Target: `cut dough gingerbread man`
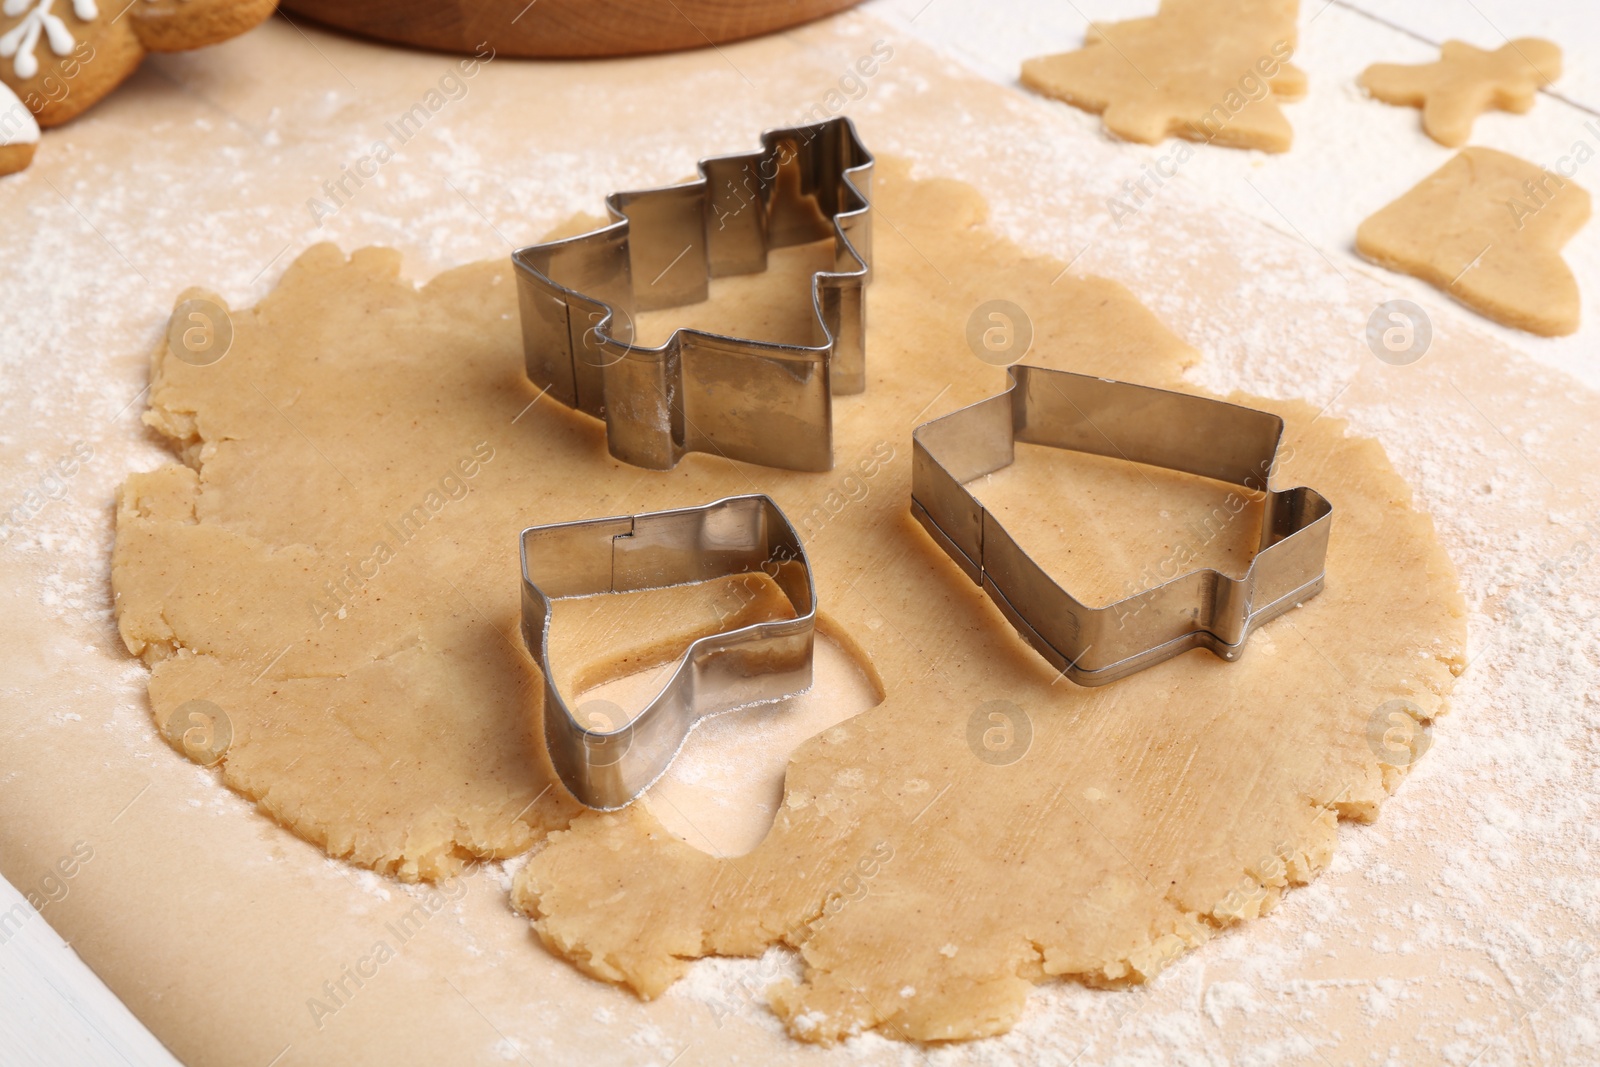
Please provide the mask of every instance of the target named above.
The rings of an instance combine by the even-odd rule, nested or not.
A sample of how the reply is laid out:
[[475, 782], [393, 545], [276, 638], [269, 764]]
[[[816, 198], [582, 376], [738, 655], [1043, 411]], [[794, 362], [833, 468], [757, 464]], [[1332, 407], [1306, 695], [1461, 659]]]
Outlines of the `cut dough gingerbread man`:
[[1090, 26], [1081, 50], [1031, 59], [1023, 64], [1021, 79], [1030, 89], [1102, 116], [1107, 131], [1123, 139], [1152, 144], [1170, 136], [1234, 147], [1287, 151], [1293, 133], [1277, 102], [1305, 94], [1305, 74], [1288, 62], [1296, 43], [1297, 0], [1164, 0], [1155, 16]]
[[1567, 179], [1512, 155], [1481, 147], [1468, 147], [1394, 202], [1365, 220], [1357, 231], [1357, 249], [1362, 255], [1383, 266], [1419, 277], [1495, 321], [1542, 335], [1567, 335], [1578, 329], [1580, 304], [1577, 283], [1559, 251], [1590, 217], [1590, 194]]
[[[133, 73], [146, 53], [189, 50], [217, 43], [253, 28], [273, 12], [277, 0], [111, 0], [106, 11], [93, 0], [4, 0], [0, 5], [0, 166], [0, 176], [22, 169], [31, 162], [39, 128], [57, 126], [79, 115]], [[15, 119], [14, 98], [28, 114], [28, 123]]]
[[1554, 43], [1534, 37], [1511, 41], [1491, 53], [1455, 39], [1444, 43], [1439, 61], [1416, 65], [1381, 63], [1369, 66], [1357, 81], [1372, 97], [1390, 104], [1423, 108], [1423, 129], [1438, 143], [1455, 148], [1469, 140], [1475, 118], [1493, 108], [1520, 114], [1531, 109], [1538, 91], [1561, 75], [1562, 52]]

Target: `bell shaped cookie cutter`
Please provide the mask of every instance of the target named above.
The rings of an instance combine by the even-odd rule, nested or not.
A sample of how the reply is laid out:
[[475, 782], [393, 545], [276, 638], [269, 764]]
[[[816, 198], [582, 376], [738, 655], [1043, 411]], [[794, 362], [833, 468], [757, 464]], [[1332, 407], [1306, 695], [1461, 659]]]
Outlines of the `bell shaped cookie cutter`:
[[[1228, 661], [1239, 658], [1251, 629], [1315, 595], [1323, 588], [1332, 505], [1310, 487], [1268, 491], [1285, 424], [1277, 415], [1207, 398], [1030, 365], [1017, 365], [1004, 392], [920, 426], [913, 433], [912, 514], [960, 568], [985, 591], [1033, 649], [1073, 681], [1085, 687], [1109, 683], [1198, 646]], [[964, 484], [1013, 463], [1016, 442], [1032, 443], [1168, 468], [1239, 485], [1265, 494], [1259, 548], [1244, 576], [1235, 578], [1210, 569], [1192, 571], [1115, 603], [1097, 608], [1082, 603], [1037, 564]]]
[[[808, 689], [812, 680], [816, 594], [809, 564], [798, 534], [778, 506], [766, 495], [728, 497], [699, 507], [525, 528], [521, 535], [523, 639], [544, 677], [544, 732], [552, 767], [574, 797], [591, 808], [614, 810], [632, 802], [666, 770], [697, 723], [707, 717], [753, 705], [773, 702]], [[660, 588], [710, 580], [724, 575], [759, 572], [769, 575], [793, 606], [795, 618], [760, 622], [695, 640], [681, 655], [669, 681], [647, 707], [626, 724], [581, 722], [560, 690], [550, 661], [549, 632], [554, 600]]]
[[[865, 390], [865, 292], [871, 257], [870, 179], [873, 160], [847, 117], [817, 123], [764, 132], [760, 152], [703, 159], [698, 180], [657, 189], [611, 194], [606, 203], [613, 222], [581, 236], [524, 247], [515, 252], [527, 376], [563, 403], [605, 421], [611, 455], [642, 468], [669, 470], [688, 452], [703, 451], [771, 467], [820, 472], [832, 467], [832, 397]], [[834, 241], [834, 268], [812, 276], [813, 331], [809, 345], [780, 344], [680, 328], [658, 348], [634, 344], [634, 316], [638, 311], [694, 304], [707, 299], [711, 277], [762, 272], [770, 250], [830, 238]]]

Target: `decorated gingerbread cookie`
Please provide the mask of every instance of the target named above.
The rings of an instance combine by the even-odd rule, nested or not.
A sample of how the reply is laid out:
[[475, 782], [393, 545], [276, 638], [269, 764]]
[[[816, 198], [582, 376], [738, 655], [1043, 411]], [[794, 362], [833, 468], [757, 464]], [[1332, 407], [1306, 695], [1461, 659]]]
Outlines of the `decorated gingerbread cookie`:
[[1437, 142], [1454, 148], [1469, 140], [1475, 118], [1493, 108], [1521, 114], [1531, 109], [1537, 92], [1561, 75], [1562, 53], [1557, 44], [1536, 38], [1514, 39], [1492, 53], [1460, 41], [1445, 41], [1439, 61], [1416, 65], [1382, 63], [1370, 65], [1359, 78], [1359, 84], [1376, 99], [1397, 105], [1422, 108], [1424, 130]]
[[[254, 27], [273, 12], [277, 0], [111, 0], [104, 10], [96, 0], [4, 0], [0, 5], [0, 97], [0, 175], [21, 169], [30, 163], [40, 127], [53, 127], [77, 116], [129, 77], [147, 52], [188, 50], [220, 42]], [[27, 113], [28, 122], [13, 121], [13, 97]]]
[[1234, 147], [1286, 152], [1293, 133], [1277, 103], [1305, 94], [1305, 74], [1288, 62], [1296, 43], [1297, 0], [1163, 0], [1157, 15], [1091, 26], [1081, 50], [1027, 60], [1022, 67], [1022, 82], [1034, 91], [1102, 115], [1106, 130], [1123, 139], [1154, 144], [1170, 136]]
[[33, 114], [6, 84], [0, 83], [0, 175], [10, 174], [27, 167], [31, 161], [40, 135], [40, 129]]
[[1590, 195], [1567, 178], [1509, 154], [1481, 147], [1468, 147], [1401, 197], [1364, 221], [1357, 230], [1357, 251], [1384, 267], [1415, 275], [1497, 322], [1543, 335], [1567, 335], [1578, 328], [1580, 303], [1577, 282], [1559, 252], [1590, 215]]

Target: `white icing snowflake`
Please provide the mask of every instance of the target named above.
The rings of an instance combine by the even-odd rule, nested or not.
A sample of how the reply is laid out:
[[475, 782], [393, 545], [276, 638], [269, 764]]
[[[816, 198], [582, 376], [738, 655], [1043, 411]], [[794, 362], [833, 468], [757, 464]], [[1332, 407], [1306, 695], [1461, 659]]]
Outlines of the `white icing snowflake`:
[[[12, 29], [0, 37], [0, 57], [15, 56], [13, 67], [16, 77], [23, 79], [32, 78], [38, 72], [38, 61], [34, 53], [41, 33], [45, 36], [52, 52], [58, 56], [71, 54], [76, 42], [65, 22], [50, 11], [55, 0], [4, 0], [2, 11], [8, 18], [26, 14]], [[90, 21], [97, 17], [98, 11], [94, 0], [72, 0], [73, 13], [80, 21]]]

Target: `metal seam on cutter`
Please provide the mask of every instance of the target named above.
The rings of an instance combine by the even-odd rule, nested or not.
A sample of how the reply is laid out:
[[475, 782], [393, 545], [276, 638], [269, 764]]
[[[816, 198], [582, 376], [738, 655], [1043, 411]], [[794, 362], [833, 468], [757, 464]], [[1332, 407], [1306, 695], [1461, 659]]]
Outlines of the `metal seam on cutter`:
[[[524, 247], [514, 252], [527, 376], [562, 402], [606, 422], [609, 452], [619, 460], [650, 469], [669, 470], [688, 452], [701, 451], [777, 468], [821, 472], [832, 468], [832, 396], [865, 391], [865, 291], [871, 259], [870, 179], [873, 161], [848, 117], [766, 131], [760, 152], [703, 159], [697, 181], [649, 190], [611, 194], [605, 201], [613, 222], [581, 236]], [[764, 271], [770, 250], [833, 237], [835, 268], [812, 275], [813, 336], [810, 345], [781, 344], [680, 328], [661, 346], [647, 348], [633, 344], [635, 312], [698, 303], [708, 298], [710, 278]]]
[[[1029, 365], [1012, 366], [1005, 391], [918, 427], [913, 434], [912, 514], [959, 567], [984, 590], [1030, 645], [1074, 682], [1088, 686], [1108, 683], [1199, 646], [1228, 661], [1237, 659], [1251, 630], [1322, 590], [1333, 506], [1310, 487], [1268, 491], [1285, 424], [1277, 415], [1208, 398]], [[1212, 569], [1196, 570], [1099, 609], [1085, 605], [1040, 567], [964, 485], [1013, 463], [1017, 441], [1145, 463], [1235, 484], [1266, 493], [1260, 543], [1245, 575], [1235, 579]]]
[[[525, 528], [521, 535], [523, 639], [544, 677], [544, 731], [552, 766], [574, 797], [591, 808], [614, 810], [630, 803], [666, 770], [697, 723], [707, 717], [753, 705], [773, 702], [808, 689], [812, 680], [816, 595], [808, 559], [795, 529], [778, 506], [765, 494], [729, 497], [698, 507]], [[791, 602], [797, 617], [757, 623], [695, 640], [680, 657], [669, 681], [645, 709], [625, 725], [581, 723], [560, 691], [548, 657], [552, 600], [661, 588], [757, 571], [769, 575]]]

